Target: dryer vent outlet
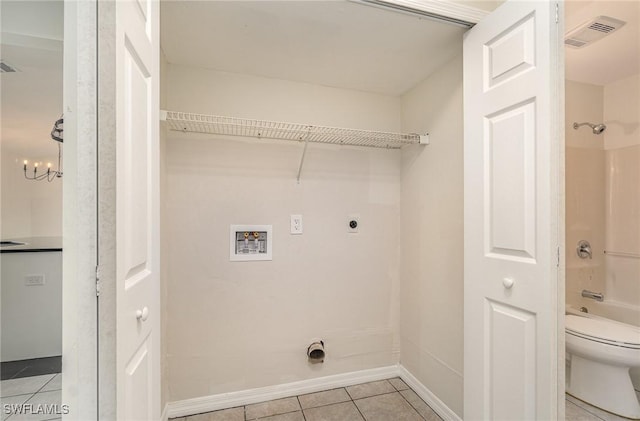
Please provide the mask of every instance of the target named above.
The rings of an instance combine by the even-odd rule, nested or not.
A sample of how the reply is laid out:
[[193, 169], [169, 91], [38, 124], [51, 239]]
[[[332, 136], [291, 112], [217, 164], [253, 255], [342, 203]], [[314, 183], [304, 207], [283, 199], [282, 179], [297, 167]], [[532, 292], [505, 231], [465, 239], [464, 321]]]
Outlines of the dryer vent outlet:
[[309, 362], [314, 363], [320, 363], [324, 362], [325, 354], [324, 345], [324, 341], [319, 341], [311, 343], [307, 350], [307, 355]]

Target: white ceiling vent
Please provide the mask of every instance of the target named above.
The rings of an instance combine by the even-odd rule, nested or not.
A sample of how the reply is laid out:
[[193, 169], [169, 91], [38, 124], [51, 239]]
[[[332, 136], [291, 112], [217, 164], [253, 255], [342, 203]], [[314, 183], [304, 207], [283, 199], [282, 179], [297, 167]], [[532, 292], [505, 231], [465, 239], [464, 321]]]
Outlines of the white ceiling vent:
[[17, 72], [18, 70], [16, 68], [1, 60], [0, 61], [0, 73], [6, 73]]
[[599, 40], [621, 28], [626, 22], [607, 16], [599, 16], [594, 19], [583, 24], [567, 33], [565, 40], [565, 45], [575, 48], [581, 48]]

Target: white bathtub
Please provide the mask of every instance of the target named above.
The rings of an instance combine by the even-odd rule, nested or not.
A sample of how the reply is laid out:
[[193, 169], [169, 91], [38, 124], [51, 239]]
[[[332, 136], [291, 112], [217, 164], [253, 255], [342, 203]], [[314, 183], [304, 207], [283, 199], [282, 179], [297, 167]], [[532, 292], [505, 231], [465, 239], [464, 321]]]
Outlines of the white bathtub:
[[[615, 321], [640, 327], [640, 307], [632, 306], [626, 304], [609, 301], [600, 302], [593, 300], [582, 300], [579, 305], [575, 305], [567, 304], [566, 309], [566, 313], [571, 314], [577, 314], [583, 316], [596, 316], [596, 318], [600, 317]], [[578, 311], [581, 306], [588, 308], [588, 314]]]
[[[565, 314], [575, 314], [580, 316], [596, 318], [602, 318], [622, 323], [640, 327], [640, 307], [632, 306], [625, 304], [609, 301], [598, 302], [594, 300], [585, 299], [581, 301], [578, 306], [567, 304], [565, 310]], [[640, 390], [640, 369], [631, 370], [631, 375], [632, 381], [636, 390]], [[588, 308], [588, 313], [582, 312], [578, 309], [582, 306]]]

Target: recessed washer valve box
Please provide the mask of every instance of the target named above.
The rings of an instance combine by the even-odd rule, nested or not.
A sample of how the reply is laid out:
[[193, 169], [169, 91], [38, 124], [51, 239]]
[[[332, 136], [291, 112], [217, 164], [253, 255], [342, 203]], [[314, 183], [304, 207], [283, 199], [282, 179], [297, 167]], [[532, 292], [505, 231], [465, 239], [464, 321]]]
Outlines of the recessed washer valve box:
[[231, 225], [230, 230], [230, 261], [259, 261], [272, 260], [272, 225]]

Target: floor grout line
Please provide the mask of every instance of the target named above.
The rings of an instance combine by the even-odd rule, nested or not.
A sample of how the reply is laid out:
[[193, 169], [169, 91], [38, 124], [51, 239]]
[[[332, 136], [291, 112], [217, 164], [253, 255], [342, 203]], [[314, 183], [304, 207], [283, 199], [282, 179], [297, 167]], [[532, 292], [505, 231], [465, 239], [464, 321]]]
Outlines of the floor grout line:
[[[426, 419], [410, 401], [399, 391], [396, 392], [409, 404], [411, 408], [413, 408], [416, 413], [423, 419], [426, 421]], [[431, 409], [430, 405], [429, 408]], [[428, 407], [428, 404], [427, 405]]]
[[306, 417], [299, 398], [300, 395], [296, 396], [296, 398], [300, 407], [300, 410], [302, 414], [303, 418], [304, 421], [306, 421]]
[[605, 418], [604, 418], [599, 414], [593, 411], [597, 411], [607, 413], [605, 414], [611, 415], [618, 418], [622, 421], [628, 419], [621, 416], [605, 410], [592, 405], [589, 403], [578, 398], [571, 396], [573, 395], [568, 395], [580, 402], [581, 403], [572, 402], [566, 399], [565, 398], [565, 402], [571, 403], [579, 408], [583, 411], [588, 413], [603, 421], [609, 421]]
[[[304, 393], [297, 396], [304, 396], [311, 395], [319, 393], [328, 392], [337, 390], [341, 389], [345, 389], [346, 392], [346, 388], [351, 386], [346, 386], [344, 387], [333, 387], [335, 388], [321, 390], [316, 392]], [[348, 394], [348, 391], [347, 392]]]
[[22, 377], [17, 377], [18, 375], [28, 369], [28, 367], [23, 367], [23, 368], [13, 375], [9, 380], [12, 379], [20, 378]]
[[[11, 397], [27, 395], [31, 395], [21, 404], [23, 405], [27, 403], [27, 402], [35, 396], [35, 393], [25, 393], [27, 394], [15, 395], [11, 396]], [[9, 421], [9, 419], [13, 417], [16, 414], [11, 414], [3, 421]], [[6, 398], [8, 397], [3, 397]]]
[[360, 398], [355, 399], [351, 399], [355, 402], [357, 400], [361, 400], [370, 398], [375, 397], [392, 394], [394, 393], [398, 393], [400, 392], [395, 390], [391, 392], [380, 393]]
[[[266, 419], [272, 417], [289, 414], [303, 411], [300, 409], [298, 410], [288, 411], [286, 412], [275, 414], [265, 416], [256, 418], [252, 418], [249, 420], [244, 420], [247, 421], [258, 421]], [[218, 412], [216, 411], [209, 411], [212, 412]], [[272, 402], [270, 401], [265, 401], [268, 402]], [[233, 408], [229, 408], [227, 409], [231, 409]], [[246, 419], [246, 414], [245, 417]]]
[[47, 385], [53, 381], [53, 380], [57, 375], [58, 374], [54, 374], [52, 378], [43, 385], [36, 393], [40, 393]]
[[[0, 397], [2, 398], [6, 398], [24, 395], [31, 394], [35, 395], [36, 394], [40, 392], [57, 374], [53, 374], [53, 377], [47, 381], [38, 389], [34, 392], [30, 392], [13, 395], [5, 396]], [[27, 379], [30, 377], [23, 377], [21, 378], [16, 379], [12, 379], [2, 380], [5, 381], [23, 379]], [[52, 374], [47, 374], [43, 375], [39, 375], [41, 376], [45, 376], [50, 375]], [[33, 377], [39, 377], [37, 376], [30, 376]]]
[[565, 405], [567, 404], [571, 404], [578, 408], [579, 408], [580, 411], [585, 412], [595, 417], [600, 420], [605, 421], [607, 420], [605, 420], [596, 414], [590, 411], [582, 406], [570, 401], [565, 399]]
[[368, 421], [367, 420], [362, 412], [356, 403], [355, 400], [352, 399], [351, 401], [356, 408], [358, 412], [364, 421]]

